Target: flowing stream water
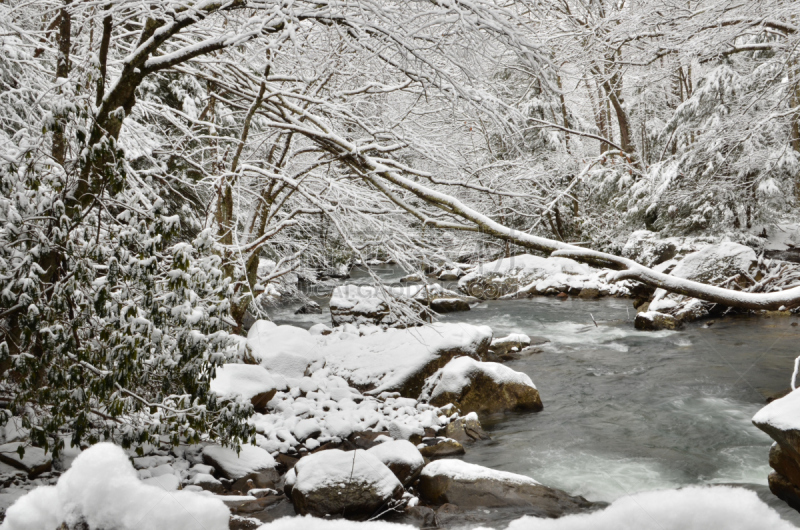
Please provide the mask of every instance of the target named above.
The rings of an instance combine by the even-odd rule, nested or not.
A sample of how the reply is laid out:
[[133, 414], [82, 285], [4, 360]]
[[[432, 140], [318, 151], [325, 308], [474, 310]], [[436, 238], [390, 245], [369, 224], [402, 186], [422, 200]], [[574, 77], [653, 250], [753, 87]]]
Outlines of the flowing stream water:
[[[767, 397], [787, 389], [800, 342], [800, 317], [731, 317], [690, 324], [680, 331], [641, 332], [634, 329], [632, 319], [635, 314], [629, 299], [559, 300], [549, 296], [529, 299], [481, 302], [470, 311], [443, 315], [441, 321], [489, 325], [497, 338], [516, 331], [550, 340], [536, 353], [505, 364], [511, 368], [528, 374], [539, 389], [544, 405], [543, 412], [499, 415], [482, 421], [493, 440], [470, 446], [464, 460], [489, 467], [528, 475], [549, 486], [557, 487], [592, 500], [609, 502], [631, 493], [701, 484], [733, 484], [753, 489], [785, 518], [800, 526], [800, 515], [769, 493], [766, 483], [770, 469], [767, 462], [771, 439], [751, 424], [751, 418], [766, 402]], [[326, 297], [318, 297], [323, 315], [293, 315], [291, 306], [275, 313], [276, 322], [308, 327], [317, 322], [330, 323]], [[393, 266], [377, 270], [385, 283], [396, 281], [403, 273]], [[366, 283], [372, 280], [358, 271], [348, 283]]]

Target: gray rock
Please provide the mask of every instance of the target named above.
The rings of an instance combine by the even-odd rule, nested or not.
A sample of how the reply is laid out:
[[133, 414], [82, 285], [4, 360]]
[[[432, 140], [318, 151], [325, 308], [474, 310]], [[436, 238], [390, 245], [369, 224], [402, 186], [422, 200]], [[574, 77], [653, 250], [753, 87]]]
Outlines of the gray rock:
[[426, 458], [433, 460], [461, 455], [465, 454], [465, 450], [462, 444], [455, 440], [450, 438], [437, 437], [430, 439], [423, 439], [422, 443], [424, 447], [419, 448], [420, 453]]
[[299, 309], [295, 311], [295, 314], [321, 314], [322, 310], [321, 306], [316, 302], [309, 300], [299, 308]]
[[479, 420], [477, 414], [468, 414], [455, 420], [445, 427], [444, 436], [455, 440], [462, 444], [466, 443], [470, 443], [481, 440], [487, 440], [491, 437], [483, 430]]
[[544, 486], [525, 476], [505, 472], [501, 472], [456, 460], [441, 460], [427, 465], [421, 475], [418, 488], [421, 498], [433, 505], [451, 504], [469, 509], [525, 506], [528, 514], [540, 517], [559, 517], [567, 514], [580, 512], [592, 507], [592, 504], [581, 497], [574, 497], [560, 490]]
[[432, 310], [440, 314], [463, 311], [470, 311], [470, 305], [466, 300], [458, 298], [439, 298], [431, 301], [430, 306]]

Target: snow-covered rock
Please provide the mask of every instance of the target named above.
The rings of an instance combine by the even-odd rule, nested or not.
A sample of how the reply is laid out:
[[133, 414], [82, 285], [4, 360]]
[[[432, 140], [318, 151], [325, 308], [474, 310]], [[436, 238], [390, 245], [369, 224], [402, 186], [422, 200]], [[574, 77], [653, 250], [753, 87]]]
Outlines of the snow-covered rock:
[[402, 396], [416, 398], [422, 389], [425, 379], [456, 356], [471, 356], [479, 359], [486, 355], [492, 336], [491, 329], [485, 326], [475, 326], [459, 323], [436, 323], [428, 326], [400, 330], [394, 329], [346, 341], [332, 341], [320, 349], [320, 355], [325, 361], [325, 369], [343, 378], [356, 388], [374, 395], [384, 392], [399, 392]]
[[259, 365], [239, 364], [226, 364], [216, 368], [216, 376], [210, 383], [210, 390], [224, 397], [241, 396], [243, 400], [251, 402], [255, 410], [259, 412], [265, 412], [267, 403], [272, 399], [280, 386], [264, 367]]
[[418, 490], [422, 498], [432, 504], [452, 503], [458, 506], [471, 508], [488, 507], [525, 506], [527, 512], [533, 515], [549, 517], [557, 517], [587, 509], [592, 505], [581, 497], [573, 497], [560, 490], [546, 487], [529, 477], [507, 472], [499, 471], [453, 459], [445, 459], [432, 462], [423, 469], [418, 486]]
[[212, 466], [220, 476], [232, 482], [230, 487], [234, 490], [247, 491], [247, 481], [251, 479], [257, 488], [274, 487], [279, 478], [276, 468], [277, 464], [275, 460], [267, 451], [255, 446], [246, 444], [241, 446], [239, 454], [233, 449], [216, 445], [208, 445], [203, 448], [203, 459], [205, 463]]
[[247, 344], [260, 365], [268, 370], [273, 374], [278, 374], [289, 377], [302, 377], [307, 367], [314, 361], [318, 359], [317, 351], [319, 344], [315, 338], [307, 330], [297, 327], [285, 325], [279, 326], [269, 321], [259, 320], [253, 324], [248, 333]]
[[459, 280], [459, 289], [466, 294], [481, 299], [518, 298], [541, 294], [555, 295], [561, 292], [577, 295], [585, 288], [596, 289], [598, 295], [614, 295], [619, 296], [628, 294], [628, 282], [608, 283], [605, 278], [608, 272], [596, 270], [568, 258], [552, 257], [547, 258], [524, 254], [479, 265]]
[[458, 456], [465, 454], [465, 449], [461, 443], [451, 438], [442, 437], [424, 438], [418, 447], [421, 454], [426, 458], [433, 460]]
[[403, 486], [388, 467], [372, 454], [360, 449], [349, 452], [333, 449], [312, 454], [300, 459], [295, 466], [292, 479], [291, 498], [297, 512], [302, 515], [310, 514], [319, 517], [331, 515], [340, 515], [350, 519], [365, 519], [371, 516], [383, 505], [394, 499], [399, 499], [403, 493]]
[[769, 453], [769, 464], [776, 471], [769, 476], [769, 483], [771, 491], [796, 509], [800, 510], [800, 391], [794, 390], [785, 396], [774, 400], [759, 411], [752, 420], [755, 425], [769, 435], [776, 442]]
[[199, 520], [205, 530], [228, 530], [229, 511], [222, 502], [212, 497], [186, 491], [172, 491], [167, 495], [162, 488], [145, 484], [138, 479], [136, 471], [121, 448], [109, 443], [102, 443], [91, 447], [78, 456], [69, 470], [60, 477], [56, 485], [39, 487], [19, 499], [8, 510], [2, 528], [8, 530], [56, 529], [65, 521], [72, 523], [83, 519], [90, 528], [122, 530], [196, 530]]
[[530, 337], [524, 334], [514, 333], [505, 337], [493, 339], [489, 348], [489, 351], [497, 357], [501, 357], [509, 353], [513, 350], [520, 351], [530, 345], [531, 341]]
[[648, 331], [664, 330], [662, 329], [673, 330], [678, 329], [683, 323], [671, 315], [654, 311], [648, 311], [646, 312], [638, 312], [634, 320], [634, 325], [636, 329]]
[[367, 450], [368, 453], [373, 455], [386, 465], [395, 475], [404, 486], [408, 485], [416, 479], [425, 464], [423, 457], [418, 449], [411, 442], [404, 440], [394, 440], [381, 443]]
[[186, 485], [198, 486], [204, 490], [217, 494], [223, 494], [226, 490], [223, 484], [211, 474], [203, 473], [195, 473], [186, 483]]
[[451, 403], [455, 404], [462, 413], [490, 413], [514, 410], [526, 410], [539, 411], [543, 408], [539, 393], [529, 376], [494, 362], [481, 362], [469, 357], [459, 357], [454, 359], [428, 379], [423, 390], [421, 398], [436, 406], [441, 406]]
[[[31, 479], [42, 473], [49, 471], [52, 467], [52, 457], [42, 449], [18, 442], [11, 442], [0, 445], [0, 461], [27, 473]], [[18, 450], [21, 445], [24, 449], [23, 457], [20, 457]]]
[[[677, 263], [670, 274], [674, 276], [712, 285], [721, 285], [732, 279], [738, 287], [746, 287], [752, 284], [757, 274], [758, 259], [754, 251], [749, 247], [731, 242], [725, 242], [706, 246], [698, 251], [688, 255]], [[705, 316], [712, 304], [674, 293], [669, 293], [662, 289], [656, 289], [646, 310], [670, 314], [682, 321], [691, 321]]]
[[[424, 319], [427, 306], [438, 312], [448, 312], [469, 310], [469, 304], [474, 300], [444, 288], [439, 283], [426, 285], [382, 286], [358, 285], [345, 285], [337, 287], [331, 295], [330, 306], [332, 322], [334, 326], [346, 324], [372, 324], [384, 326], [403, 327], [415, 323], [413, 317]], [[392, 305], [405, 307], [405, 313], [414, 317], [392, 315], [389, 310]]]

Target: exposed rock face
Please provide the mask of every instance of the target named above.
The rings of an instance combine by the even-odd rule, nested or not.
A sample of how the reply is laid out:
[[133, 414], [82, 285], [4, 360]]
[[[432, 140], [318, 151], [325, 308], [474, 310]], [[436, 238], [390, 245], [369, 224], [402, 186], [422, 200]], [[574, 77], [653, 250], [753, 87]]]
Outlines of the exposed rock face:
[[263, 488], [274, 487], [280, 478], [276, 469], [277, 464], [272, 456], [266, 450], [250, 445], [243, 445], [238, 456], [234, 450], [214, 445], [210, 445], [203, 448], [203, 459], [204, 463], [213, 467], [219, 476], [231, 481], [230, 488], [242, 492], [252, 488], [248, 486], [248, 481], [252, 481], [255, 487]]
[[483, 430], [476, 413], [470, 413], [465, 416], [458, 419], [446, 425], [444, 435], [447, 437], [455, 440], [462, 444], [482, 440], [490, 439], [490, 436]]
[[795, 509], [800, 511], [800, 391], [795, 390], [783, 397], [774, 400], [758, 412], [753, 418], [753, 423], [776, 441], [769, 453], [769, 464], [776, 471], [768, 476], [770, 489], [772, 493], [786, 502]]
[[350, 519], [360, 520], [369, 518], [384, 505], [401, 497], [404, 490], [401, 484], [389, 468], [375, 456], [364, 450], [346, 452], [335, 449], [312, 454], [301, 459], [287, 477], [287, 484], [290, 488], [292, 501], [297, 512], [302, 515], [310, 514], [317, 517], [322, 517], [335, 514]]
[[589, 508], [592, 504], [581, 497], [573, 497], [560, 490], [549, 488], [528, 477], [511, 473], [498, 471], [457, 460], [448, 459], [433, 462], [424, 468], [419, 481], [418, 490], [423, 500], [436, 505], [450, 503], [457, 506], [473, 508], [482, 507], [491, 508], [498, 507], [523, 506], [530, 510], [525, 513], [541, 517], [558, 517], [571, 513], [575, 513]]
[[450, 438], [437, 437], [435, 438], [424, 439], [422, 443], [424, 446], [419, 449], [420, 453], [426, 458], [433, 460], [449, 457], [458, 456], [465, 454], [465, 450], [462, 444], [455, 440]]
[[421, 396], [423, 400], [428, 400], [433, 406], [443, 406], [449, 403], [456, 405], [463, 415], [472, 412], [489, 413], [517, 410], [526, 410], [537, 411], [542, 410], [543, 406], [537, 389], [529, 377], [497, 363], [477, 361], [468, 357], [460, 357], [451, 361], [427, 380]]
[[369, 449], [368, 452], [377, 458], [387, 466], [395, 475], [404, 487], [416, 480], [425, 464], [423, 457], [420, 452], [411, 442], [404, 440], [395, 440], [381, 443]]
[[647, 331], [652, 331], [664, 329], [671, 330], [679, 329], [683, 323], [672, 315], [651, 311], [637, 313], [634, 321], [634, 325], [636, 329]]
[[295, 311], [295, 314], [321, 314], [322, 310], [321, 306], [316, 302], [309, 300], [299, 308], [299, 309]]

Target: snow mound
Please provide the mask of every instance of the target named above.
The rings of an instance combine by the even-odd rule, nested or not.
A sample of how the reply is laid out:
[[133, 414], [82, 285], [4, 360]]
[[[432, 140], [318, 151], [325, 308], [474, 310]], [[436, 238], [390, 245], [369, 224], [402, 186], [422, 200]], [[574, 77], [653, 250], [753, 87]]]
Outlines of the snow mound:
[[590, 268], [571, 259], [557, 257], [547, 258], [526, 254], [516, 256], [497, 260], [480, 265], [461, 279], [459, 285], [467, 281], [471, 277], [488, 273], [504, 274], [515, 273], [535, 273], [541, 277], [551, 276], [557, 274], [589, 275]]
[[307, 330], [297, 327], [285, 325], [279, 326], [269, 321], [259, 320], [253, 324], [248, 333], [247, 344], [251, 349], [255, 357], [259, 360], [262, 367], [267, 368], [270, 372], [289, 377], [302, 377], [308, 365], [318, 358], [316, 352], [319, 345], [316, 339]]
[[77, 457], [69, 470], [60, 477], [56, 486], [39, 487], [21, 498], [8, 509], [2, 530], [54, 530], [63, 522], [84, 519], [91, 528], [105, 528], [119, 530], [196, 530], [201, 520], [204, 530], [228, 530], [230, 512], [222, 502], [204, 495], [183, 491], [168, 491], [141, 483], [124, 450], [110, 443], [100, 443], [86, 450]]
[[510, 483], [526, 485], [539, 485], [538, 481], [526, 476], [508, 472], [500, 471], [454, 459], [443, 459], [434, 461], [424, 467], [422, 472], [422, 476], [432, 477], [441, 476], [446, 476], [458, 481], [475, 481], [481, 479], [490, 479]]
[[429, 376], [437, 367], [427, 373], [423, 373], [441, 358], [443, 353], [480, 356], [488, 346], [492, 337], [492, 330], [486, 326], [475, 326], [459, 323], [437, 323], [427, 326], [400, 330], [394, 329], [346, 341], [333, 341], [320, 350], [320, 355], [326, 360], [326, 368], [350, 382], [354, 386], [378, 394], [385, 391], [399, 391], [405, 387], [407, 382], [419, 375]]
[[645, 530], [649, 529], [668, 530], [706, 530], [713, 529], [736, 530], [789, 530], [797, 527], [781, 519], [777, 512], [761, 501], [754, 492], [743, 488], [719, 487], [690, 487], [678, 490], [653, 491], [624, 497], [614, 502], [608, 508], [593, 513], [570, 515], [557, 519], [547, 519], [524, 517], [511, 523], [506, 530]]
[[373, 455], [386, 465], [395, 464], [401, 464], [413, 466], [424, 465], [424, 460], [418, 449], [410, 442], [406, 440], [395, 440], [391, 441], [386, 441], [367, 450], [367, 452]]

